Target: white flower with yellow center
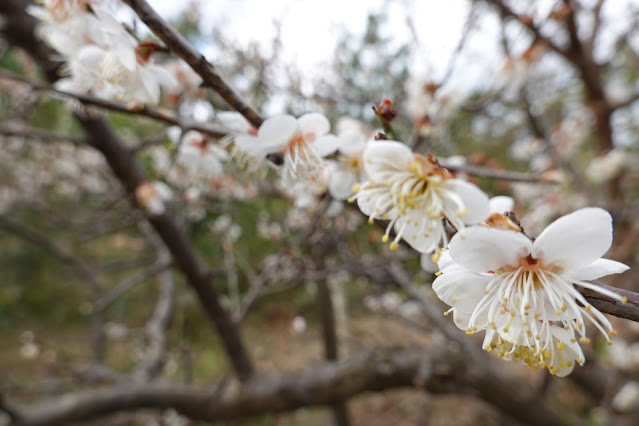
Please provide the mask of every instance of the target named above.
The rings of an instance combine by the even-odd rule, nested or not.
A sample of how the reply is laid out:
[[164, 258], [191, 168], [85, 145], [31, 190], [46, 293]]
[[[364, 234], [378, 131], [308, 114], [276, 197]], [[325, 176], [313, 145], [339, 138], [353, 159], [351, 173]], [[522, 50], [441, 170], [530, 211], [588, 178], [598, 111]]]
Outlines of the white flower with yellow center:
[[314, 175], [322, 170], [324, 166], [323, 157], [337, 150], [337, 141], [334, 135], [328, 134], [330, 129], [330, 123], [324, 115], [317, 113], [309, 113], [298, 118], [288, 115], [283, 115], [270, 118], [264, 121], [258, 130], [257, 136], [241, 135], [235, 138], [236, 145], [249, 155], [262, 158], [270, 154], [280, 156], [275, 160], [282, 163], [281, 173], [284, 184], [288, 186], [293, 184], [299, 179], [305, 179]]
[[612, 220], [609, 213], [599, 208], [585, 208], [560, 218], [551, 224], [533, 241], [521, 232], [480, 226], [467, 228], [453, 237], [448, 250], [439, 259], [441, 274], [433, 283], [433, 289], [441, 300], [451, 305], [455, 324], [469, 334], [483, 330], [487, 331], [484, 350], [497, 349], [499, 354], [506, 358], [518, 358], [533, 367], [547, 367], [551, 373], [562, 376], [571, 373], [575, 361], [581, 365], [585, 361], [577, 342], [587, 343], [585, 324], [587, 319], [609, 340], [615, 334], [608, 319], [588, 302], [575, 286], [586, 288], [623, 302], [624, 298], [611, 291], [587, 281], [628, 270], [627, 265], [600, 257], [610, 248], [612, 241]]
[[436, 159], [415, 154], [404, 144], [394, 141], [378, 141], [368, 145], [363, 154], [364, 168], [369, 180], [355, 186], [356, 194], [350, 200], [356, 200], [362, 212], [369, 216], [369, 222], [378, 219], [390, 221], [383, 237], [384, 242], [388, 241], [391, 229], [395, 228], [396, 236], [390, 247], [395, 250], [402, 238], [415, 249], [423, 253], [433, 252], [442, 245], [446, 246], [447, 238], [443, 217], [458, 230], [463, 229], [466, 225], [479, 223], [489, 217], [489, 201], [487, 196], [473, 184], [454, 178], [450, 172], [439, 165]]

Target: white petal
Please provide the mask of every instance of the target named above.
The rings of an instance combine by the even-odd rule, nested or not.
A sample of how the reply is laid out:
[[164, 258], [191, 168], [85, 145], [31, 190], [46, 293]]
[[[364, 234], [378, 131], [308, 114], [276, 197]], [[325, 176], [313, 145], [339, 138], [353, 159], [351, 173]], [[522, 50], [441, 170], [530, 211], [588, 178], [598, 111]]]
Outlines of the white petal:
[[222, 126], [228, 129], [236, 132], [247, 133], [252, 127], [250, 123], [246, 119], [246, 118], [239, 113], [235, 111], [219, 111], [215, 117], [217, 121], [219, 121]]
[[433, 252], [429, 252], [431, 253], [425, 253], [421, 254], [420, 261], [420, 265], [423, 270], [430, 273], [434, 273], [439, 272], [440, 268], [437, 263], [433, 262], [432, 258], [433, 254]]
[[157, 195], [161, 200], [168, 201], [172, 199], [173, 195], [173, 193], [169, 186], [163, 182], [158, 181], [154, 183], [154, 187]]
[[598, 259], [589, 265], [578, 269], [569, 271], [562, 275], [562, 277], [566, 277], [567, 279], [575, 281], [594, 280], [608, 275], [622, 273], [630, 268], [626, 265], [619, 262], [607, 259]]
[[472, 313], [478, 304], [485, 296], [485, 289], [492, 278], [479, 275], [469, 271], [459, 271], [451, 273], [445, 273], [436, 278], [432, 285], [433, 289], [437, 295], [443, 302], [464, 312]]
[[182, 135], [182, 131], [180, 127], [178, 126], [169, 126], [166, 131], [169, 138], [172, 142], [177, 144], [179, 142]]
[[161, 199], [158, 198], [154, 198], [150, 200], [146, 206], [147, 211], [151, 214], [154, 215], [162, 215], [165, 211], [165, 206]]
[[294, 134], [297, 128], [297, 121], [293, 116], [287, 115], [282, 115], [266, 119], [259, 128], [258, 133], [259, 138], [271, 145], [276, 146], [286, 144]]
[[380, 141], [378, 142], [369, 144], [364, 151], [363, 155], [365, 171], [369, 176], [373, 176], [377, 171], [389, 171], [406, 170], [410, 168], [410, 164], [414, 161], [414, 155], [410, 148], [402, 143], [394, 141]]
[[358, 193], [357, 202], [358, 206], [364, 215], [368, 216], [372, 215], [375, 211], [375, 207], [377, 203], [381, 198], [379, 194], [373, 191], [366, 190], [365, 187]]
[[316, 139], [312, 142], [312, 146], [316, 149], [318, 154], [322, 157], [335, 153], [339, 148], [339, 140], [335, 135], [329, 134], [320, 137]]
[[84, 66], [91, 69], [96, 68], [106, 55], [106, 51], [96, 46], [89, 45], [83, 48], [79, 51], [76, 58], [79, 63]]
[[332, 197], [338, 200], [345, 200], [353, 194], [353, 185], [358, 182], [358, 177], [353, 173], [349, 171], [344, 171], [336, 168], [332, 170], [328, 188]]
[[495, 213], [502, 214], [508, 211], [512, 211], [514, 205], [514, 201], [512, 197], [506, 196], [494, 196], [489, 201], [489, 208], [491, 213]]
[[[468, 225], [477, 224], [487, 219], [490, 214], [488, 196], [476, 186], [468, 182], [458, 179], [450, 179], [441, 184], [454, 192], [461, 198], [468, 213], [461, 217], [462, 222]], [[455, 211], [455, 206], [450, 199], [446, 199], [446, 203]]]
[[612, 244], [612, 218], [608, 212], [599, 208], [585, 208], [564, 216], [556, 220], [545, 229], [534, 242], [532, 252], [534, 258], [541, 259], [547, 264], [556, 264], [568, 270], [587, 266], [606, 253]]
[[167, 70], [163, 67], [151, 63], [148, 67], [156, 81], [158, 82], [160, 86], [167, 88], [176, 88], [178, 85], [178, 83], [174, 76]]
[[303, 115], [297, 119], [297, 125], [300, 131], [305, 135], [313, 135], [311, 141], [322, 136], [326, 134], [330, 131], [330, 124], [327, 118], [323, 114], [317, 113], [309, 113], [304, 115]]
[[[413, 248], [421, 253], [426, 253], [433, 252], [439, 247], [441, 233], [433, 231], [426, 234], [424, 232], [422, 223], [415, 220], [416, 215], [409, 212], [407, 216], [403, 216], [396, 221], [394, 226], [396, 231], [402, 228], [407, 218], [411, 220], [410, 224], [406, 225], [402, 234], [402, 238]], [[443, 226], [441, 220], [435, 220], [430, 223], [435, 228]]]
[[493, 271], [507, 265], [517, 266], [519, 259], [528, 255], [532, 247], [530, 239], [521, 233], [512, 231], [478, 226], [473, 226], [460, 231], [452, 238], [449, 248], [450, 254], [453, 260], [471, 271], [482, 272]]

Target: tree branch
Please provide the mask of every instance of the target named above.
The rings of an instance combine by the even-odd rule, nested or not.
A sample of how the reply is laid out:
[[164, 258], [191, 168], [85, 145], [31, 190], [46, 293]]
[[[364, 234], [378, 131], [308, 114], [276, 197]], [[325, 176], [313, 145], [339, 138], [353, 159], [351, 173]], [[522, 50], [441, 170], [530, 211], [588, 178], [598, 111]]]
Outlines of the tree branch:
[[11, 407], [15, 417], [10, 426], [46, 426], [93, 419], [113, 412], [145, 408], [172, 409], [189, 418], [206, 421], [220, 421], [250, 417], [261, 414], [283, 412], [309, 406], [324, 406], [366, 391], [379, 391], [402, 387], [424, 388], [433, 392], [449, 392], [453, 389], [474, 389], [484, 398], [499, 406], [524, 424], [545, 426], [551, 424], [576, 425], [582, 424], [578, 419], [560, 417], [525, 385], [514, 386], [481, 372], [458, 355], [445, 350], [427, 351], [420, 349], [377, 348], [365, 350], [339, 362], [326, 362], [304, 371], [276, 376], [257, 376], [244, 383], [232, 381], [209, 387], [150, 384], [132, 384], [66, 395], [48, 402], [22, 407]]
[[229, 85], [225, 83], [212, 64], [200, 53], [189, 44], [186, 39], [166, 23], [145, 0], [122, 0], [131, 7], [138, 16], [153, 32], [159, 39], [163, 41], [167, 48], [188, 63], [195, 72], [199, 74], [205, 83], [215, 91], [233, 108], [244, 116], [251, 124], [257, 128], [262, 124], [263, 118], [236, 93]]
[[[196, 293], [202, 307], [218, 331], [230, 361], [239, 377], [244, 380], [251, 376], [254, 370], [246, 349], [242, 341], [237, 327], [221, 304], [219, 294], [212, 281], [212, 272], [201, 262], [184, 229], [167, 214], [147, 217], [149, 222], [158, 234], [170, 252], [177, 266], [185, 276], [188, 284]], [[77, 116], [78, 120], [88, 135], [92, 146], [101, 152], [112, 171], [130, 196], [132, 203], [137, 203], [132, 195], [139, 186], [147, 180], [137, 159], [133, 156], [108, 123], [100, 117]], [[22, 25], [9, 25], [2, 28], [9, 38], [32, 55], [38, 64], [45, 70], [58, 69], [50, 63], [51, 51], [43, 48], [43, 44], [34, 37], [35, 20], [26, 14], [24, 9], [26, 2], [22, 0], [7, 0], [0, 3], [0, 10], [12, 24], [19, 21]], [[47, 72], [47, 76], [53, 83], [58, 77], [55, 72]]]
[[187, 121], [179, 118], [170, 110], [166, 109], [153, 108], [147, 105], [141, 105], [125, 104], [120, 102], [112, 101], [85, 94], [77, 94], [57, 89], [49, 84], [40, 83], [10, 72], [0, 70], [0, 78], [20, 82], [29, 85], [33, 90], [40, 91], [46, 91], [79, 101], [83, 104], [97, 107], [108, 110], [145, 117], [171, 125], [179, 126], [184, 131], [195, 130], [215, 138], [220, 138], [227, 135], [228, 131], [222, 128], [191, 121]]

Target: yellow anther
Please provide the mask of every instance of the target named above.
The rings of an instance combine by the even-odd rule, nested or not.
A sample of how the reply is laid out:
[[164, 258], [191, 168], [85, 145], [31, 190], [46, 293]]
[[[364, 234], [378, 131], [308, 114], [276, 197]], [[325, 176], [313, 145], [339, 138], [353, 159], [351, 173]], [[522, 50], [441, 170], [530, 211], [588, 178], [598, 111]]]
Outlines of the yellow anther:
[[387, 243], [389, 240], [389, 236], [387, 235], [383, 235], [382, 237], [382, 241], [383, 243]]
[[468, 215], [469, 214], [469, 210], [465, 208], [460, 210], [459, 210], [454, 214], [458, 217], [463, 217]]
[[563, 350], [565, 349], [565, 345], [562, 342], [558, 341], [556, 345], [559, 350]]
[[399, 244], [397, 242], [393, 241], [390, 245], [390, 249], [394, 251], [398, 249], [399, 248]]
[[437, 276], [438, 276], [442, 275], [442, 271], [439, 271], [434, 274]]
[[613, 337], [617, 336], [617, 332], [614, 330], [610, 330], [609, 333], [609, 335]]
[[368, 224], [372, 225], [373, 223], [374, 225], [374, 219], [369, 217], [368, 222], [367, 220]]
[[437, 248], [431, 257], [431, 260], [435, 263], [437, 263], [440, 258], [441, 254], [441, 249], [439, 248]]
[[627, 297], [623, 296], [622, 299], [622, 304], [626, 304], [627, 302]]
[[355, 193], [359, 192], [361, 187], [360, 184], [361, 183], [355, 183], [352, 188], [352, 191]]
[[608, 345], [612, 345], [613, 343], [613, 341], [612, 340], [608, 340], [607, 343]]
[[356, 199], [356, 198], [352, 196], [353, 197], [349, 197], [347, 200], [348, 203], [353, 203]]

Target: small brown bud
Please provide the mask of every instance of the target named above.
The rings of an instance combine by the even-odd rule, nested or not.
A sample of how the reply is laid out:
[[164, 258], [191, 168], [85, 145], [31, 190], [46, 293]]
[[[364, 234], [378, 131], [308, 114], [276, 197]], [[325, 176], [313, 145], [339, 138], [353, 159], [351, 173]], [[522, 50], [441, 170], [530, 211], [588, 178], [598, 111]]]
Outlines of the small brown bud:
[[381, 132], [379, 132], [375, 135], [374, 139], [377, 140], [388, 140], [388, 139], [385, 133]]
[[397, 109], [393, 106], [392, 101], [388, 99], [384, 99], [377, 108], [373, 107], [374, 111], [379, 115], [389, 122], [393, 120], [397, 115]]

